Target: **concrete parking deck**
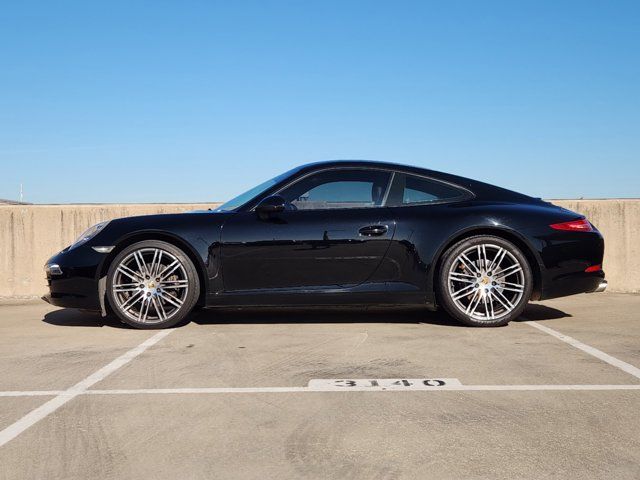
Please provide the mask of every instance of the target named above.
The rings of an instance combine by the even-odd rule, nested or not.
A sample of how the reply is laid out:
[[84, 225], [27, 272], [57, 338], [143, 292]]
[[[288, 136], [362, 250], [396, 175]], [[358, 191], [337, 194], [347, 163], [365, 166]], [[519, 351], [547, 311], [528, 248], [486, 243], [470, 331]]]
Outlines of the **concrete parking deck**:
[[[440, 313], [383, 311], [200, 311], [186, 327], [158, 332], [129, 330], [115, 320], [40, 304], [0, 306], [0, 479], [48, 478], [159, 478], [337, 478], [493, 478], [640, 478], [640, 295], [590, 294], [529, 305], [521, 321], [496, 329], [476, 329], [459, 326]], [[414, 390], [418, 383], [410, 379], [458, 379], [449, 384]], [[328, 379], [324, 384], [307, 387], [313, 379]], [[364, 379], [354, 387], [342, 381]]]

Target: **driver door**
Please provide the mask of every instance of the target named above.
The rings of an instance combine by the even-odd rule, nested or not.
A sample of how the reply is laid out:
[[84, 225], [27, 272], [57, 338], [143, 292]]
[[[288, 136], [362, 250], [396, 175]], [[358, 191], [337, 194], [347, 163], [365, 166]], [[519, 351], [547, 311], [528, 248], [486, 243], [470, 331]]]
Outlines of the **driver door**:
[[222, 265], [225, 291], [232, 292], [281, 289], [290, 290], [325, 290], [349, 288], [365, 283], [373, 274], [385, 255], [395, 231], [395, 222], [389, 215], [389, 209], [382, 207], [392, 173], [382, 170], [346, 168], [325, 170], [307, 175], [277, 193], [285, 198], [287, 209], [262, 220], [255, 211], [237, 213], [225, 223], [222, 235]]

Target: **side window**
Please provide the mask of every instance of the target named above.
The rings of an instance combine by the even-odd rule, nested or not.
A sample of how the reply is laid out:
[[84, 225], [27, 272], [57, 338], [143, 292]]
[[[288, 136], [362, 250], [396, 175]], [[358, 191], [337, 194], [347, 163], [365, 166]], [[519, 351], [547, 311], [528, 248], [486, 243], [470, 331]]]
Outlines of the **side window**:
[[324, 209], [363, 208], [380, 206], [384, 199], [390, 176], [389, 172], [376, 170], [356, 169], [333, 169], [313, 174], [297, 182], [280, 192], [293, 209], [303, 210]]
[[465, 192], [455, 187], [445, 183], [430, 179], [413, 175], [399, 174], [390, 193], [389, 204], [394, 205], [401, 205], [422, 204], [460, 199], [465, 196]]

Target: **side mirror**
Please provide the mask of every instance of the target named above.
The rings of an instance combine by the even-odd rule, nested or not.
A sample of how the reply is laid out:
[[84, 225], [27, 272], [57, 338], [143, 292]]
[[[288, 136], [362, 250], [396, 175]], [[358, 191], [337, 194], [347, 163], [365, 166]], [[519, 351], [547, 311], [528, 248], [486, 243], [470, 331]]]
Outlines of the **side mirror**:
[[283, 212], [285, 209], [286, 200], [282, 196], [278, 195], [273, 195], [263, 199], [256, 207], [256, 211], [260, 217], [260, 218], [265, 219], [276, 213]]

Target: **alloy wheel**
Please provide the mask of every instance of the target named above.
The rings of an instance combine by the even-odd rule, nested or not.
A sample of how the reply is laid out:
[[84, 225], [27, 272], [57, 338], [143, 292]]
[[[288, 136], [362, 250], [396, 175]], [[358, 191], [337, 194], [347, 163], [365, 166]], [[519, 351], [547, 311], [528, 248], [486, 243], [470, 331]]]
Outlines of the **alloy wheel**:
[[456, 257], [452, 263], [448, 273], [447, 282], [450, 298], [461, 313], [479, 321], [494, 321], [506, 316], [515, 310], [519, 304], [526, 289], [524, 269], [520, 262], [511, 252], [499, 245], [488, 243], [484, 243], [467, 248]]
[[128, 318], [134, 322], [142, 324], [152, 324], [166, 322], [177, 314], [184, 304], [188, 296], [190, 287], [189, 280], [185, 267], [179, 258], [167, 251], [159, 248], [141, 248], [131, 252], [120, 261], [115, 269], [111, 289], [112, 296], [118, 309]]

